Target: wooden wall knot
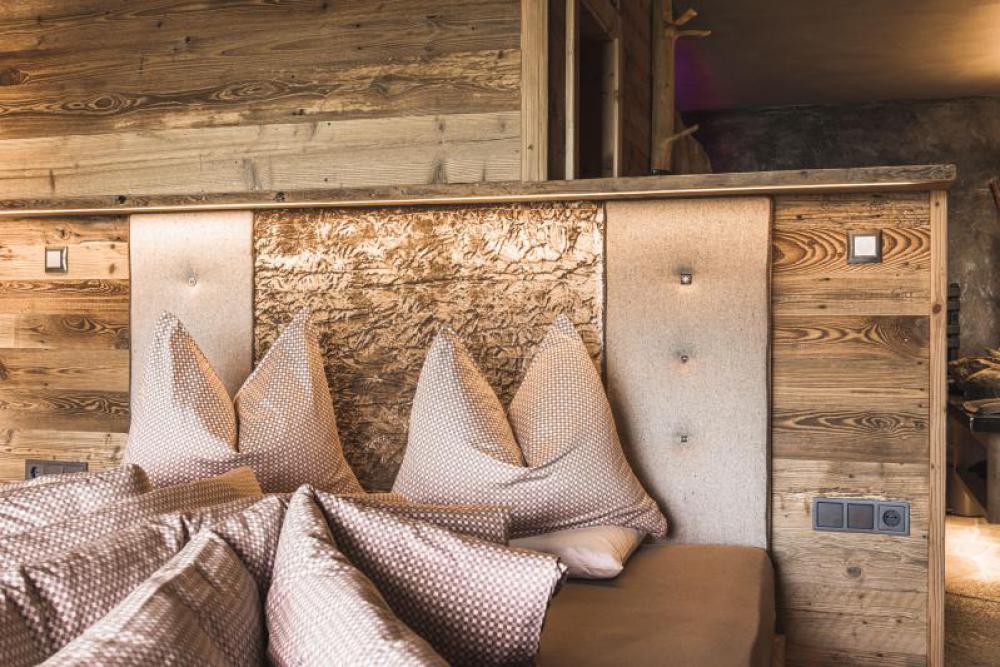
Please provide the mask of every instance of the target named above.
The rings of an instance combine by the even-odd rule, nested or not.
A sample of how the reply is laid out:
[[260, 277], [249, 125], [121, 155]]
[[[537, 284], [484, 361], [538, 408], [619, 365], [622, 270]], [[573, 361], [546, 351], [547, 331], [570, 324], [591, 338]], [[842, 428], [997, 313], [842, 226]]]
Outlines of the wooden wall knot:
[[18, 68], [10, 66], [0, 67], [0, 86], [13, 86], [22, 84], [28, 81], [30, 77], [28, 73]]

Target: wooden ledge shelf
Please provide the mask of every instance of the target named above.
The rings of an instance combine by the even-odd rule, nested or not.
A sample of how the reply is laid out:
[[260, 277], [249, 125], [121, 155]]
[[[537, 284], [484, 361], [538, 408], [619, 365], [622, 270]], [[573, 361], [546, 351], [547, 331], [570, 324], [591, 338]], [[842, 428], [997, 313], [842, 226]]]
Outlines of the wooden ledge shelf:
[[311, 190], [271, 192], [209, 193], [189, 195], [115, 195], [79, 198], [54, 196], [50, 198], [0, 200], [0, 217], [113, 214], [243, 209], [394, 206], [407, 205], [440, 205], [567, 200], [666, 198], [775, 194], [803, 194], [885, 192], [944, 189], [949, 188], [956, 176], [955, 165], [946, 164], [840, 169], [804, 170], [596, 179], [589, 180], [400, 186], [374, 189]]

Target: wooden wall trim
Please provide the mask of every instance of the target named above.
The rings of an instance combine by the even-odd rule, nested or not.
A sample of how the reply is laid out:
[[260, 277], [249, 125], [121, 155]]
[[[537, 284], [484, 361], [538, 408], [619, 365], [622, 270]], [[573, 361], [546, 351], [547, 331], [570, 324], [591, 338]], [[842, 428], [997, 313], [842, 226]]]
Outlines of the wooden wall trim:
[[905, 166], [637, 177], [567, 181], [487, 183], [470, 185], [430, 185], [396, 186], [374, 189], [239, 192], [226, 194], [206, 193], [186, 195], [137, 195], [113, 194], [95, 197], [0, 200], [0, 217], [190, 211], [204, 210], [355, 207], [415, 205], [443, 205], [532, 201], [595, 200], [725, 196], [756, 194], [807, 194], [923, 191], [949, 188], [956, 175], [955, 165], [910, 165]]
[[522, 181], [545, 181], [548, 177], [548, 69], [549, 65], [548, 42], [548, 22], [549, 0], [521, 0], [521, 127], [522, 131], [521, 176]]
[[945, 524], [946, 486], [947, 360], [947, 337], [946, 330], [948, 277], [947, 270], [947, 191], [935, 190], [930, 193], [931, 247], [931, 322], [929, 371], [930, 375], [929, 392], [930, 404], [929, 425], [930, 447], [928, 584], [928, 665], [932, 667], [942, 667], [945, 663]]

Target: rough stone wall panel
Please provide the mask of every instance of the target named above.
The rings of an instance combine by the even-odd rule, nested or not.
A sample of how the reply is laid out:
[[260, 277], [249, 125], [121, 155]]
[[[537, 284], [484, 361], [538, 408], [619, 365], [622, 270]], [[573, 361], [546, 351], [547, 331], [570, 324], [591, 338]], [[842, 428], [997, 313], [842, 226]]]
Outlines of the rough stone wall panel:
[[425, 354], [435, 333], [446, 324], [460, 333], [506, 406], [534, 349], [557, 314], [566, 312], [578, 326], [597, 364], [601, 361], [603, 309], [603, 211], [598, 204], [584, 202], [412, 208], [278, 210], [257, 213], [255, 224], [255, 356], [259, 360], [296, 310], [309, 306], [319, 327], [342, 439], [349, 460], [368, 489], [389, 488], [404, 451], [411, 400]]

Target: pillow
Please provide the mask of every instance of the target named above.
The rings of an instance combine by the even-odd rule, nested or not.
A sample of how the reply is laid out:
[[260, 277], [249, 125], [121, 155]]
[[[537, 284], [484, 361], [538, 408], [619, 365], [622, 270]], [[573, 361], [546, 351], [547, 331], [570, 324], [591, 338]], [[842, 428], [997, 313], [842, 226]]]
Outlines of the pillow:
[[[197, 522], [190, 514], [174, 513], [159, 516], [73, 548], [43, 560], [23, 564], [0, 573], [0, 601], [8, 601], [19, 614], [28, 632], [0, 640], [0, 665], [35, 664], [39, 659], [18, 662], [20, 656], [35, 655], [48, 656], [60, 649], [107, 613], [136, 587], [186, 546], [192, 537], [188, 527]], [[209, 533], [222, 540], [236, 553], [257, 583], [257, 591], [267, 591], [285, 503], [281, 498], [269, 497], [202, 530], [198, 537]], [[9, 627], [5, 617], [3, 628]]]
[[207, 534], [189, 545], [138, 587], [104, 617], [43, 664], [50, 666], [85, 665], [146, 665], [163, 664], [235, 666], [261, 664], [263, 649], [263, 621], [256, 586], [233, 551], [218, 536]]
[[220, 518], [215, 518], [215, 508], [206, 508], [193, 512], [184, 513], [181, 518], [192, 535], [207, 531], [221, 537], [234, 551], [257, 582], [263, 600], [270, 585], [275, 555], [288, 501], [285, 497], [270, 495], [245, 508], [229, 512]]
[[[423, 638], [451, 664], [475, 665], [530, 664], [536, 653], [548, 605], [562, 581], [564, 569], [555, 557], [490, 543], [407, 518], [345, 498], [330, 497], [321, 505], [336, 547], [373, 582], [396, 615]], [[307, 488], [298, 493], [312, 495]]]
[[239, 466], [252, 466], [265, 492], [291, 492], [305, 482], [325, 490], [344, 493], [362, 492], [359, 482], [344, 458], [319, 345], [307, 311], [299, 311], [236, 394], [235, 403], [189, 333], [175, 316], [166, 312], [158, 320], [145, 371], [134, 401], [131, 425], [124, 461], [142, 465], [156, 486], [177, 484], [218, 474]]
[[14, 598], [4, 590], [0, 590], [0, 663], [6, 667], [25, 667], [38, 664], [44, 660], [48, 654], [45, 650], [43, 638], [37, 634], [37, 626], [30, 625], [22, 614]]
[[[508, 418], [495, 394], [484, 381], [465, 347], [452, 331], [443, 331], [434, 341], [421, 372], [412, 407], [407, 448], [393, 490], [417, 501], [440, 503], [487, 503], [511, 506], [513, 537], [586, 526], [617, 525], [661, 537], [667, 532], [666, 519], [638, 481], [624, 456], [601, 381], [583, 342], [567, 318], [559, 316], [539, 347], [512, 401]], [[495, 456], [496, 451], [519, 448], [526, 466]]]
[[[0, 482], [0, 496], [11, 490], [84, 479], [95, 478], [109, 480], [127, 475], [126, 466], [121, 466], [97, 471], [86, 471], [67, 473], [46, 474], [23, 480], [6, 481]], [[143, 475], [142, 471], [138, 472]]]
[[119, 499], [135, 497], [150, 490], [149, 482], [143, 470], [133, 464], [119, 468], [98, 472], [46, 476], [7, 486], [0, 487], [0, 537], [16, 534], [30, 529], [44, 527], [84, 512], [90, 512]]
[[[445, 505], [410, 502], [401, 496], [393, 494], [359, 494], [342, 496], [355, 502], [368, 506], [383, 509], [395, 515], [432, 524], [456, 532], [499, 544], [507, 544], [510, 524], [510, 512], [506, 507], [493, 505]], [[316, 492], [317, 501], [324, 506], [337, 496], [323, 492]]]
[[338, 549], [327, 526], [323, 513], [307, 493], [299, 493], [292, 497], [281, 533], [274, 569], [272, 585], [266, 600], [267, 633], [269, 638], [267, 655], [274, 665], [431, 665], [443, 667], [447, 664], [428, 644], [397, 618], [376, 588]]
[[[99, 619], [182, 548], [187, 540], [187, 534], [176, 514], [146, 524], [137, 526], [60, 554], [47, 560], [23, 564], [0, 574], [0, 595], [11, 600], [32, 632], [35, 652], [49, 657]], [[15, 656], [25, 652], [24, 646], [8, 646], [9, 654], [0, 655], [0, 664], [11, 665]]]
[[[134, 497], [117, 501], [88, 514], [76, 515], [45, 527], [23, 532], [0, 542], [0, 567], [9, 567], [18, 563], [47, 558], [71, 548], [113, 533], [124, 528], [141, 523], [161, 514], [190, 510], [205, 506], [235, 501], [244, 498], [260, 498], [261, 492], [250, 468], [240, 468], [214, 478], [156, 490]], [[37, 489], [51, 488], [47, 485]]]
[[614, 526], [591, 526], [520, 538], [511, 541], [511, 546], [552, 554], [559, 557], [560, 561], [568, 567], [568, 576], [576, 578], [599, 579], [613, 578], [620, 574], [628, 559], [643, 540], [643, 534], [633, 529]]

